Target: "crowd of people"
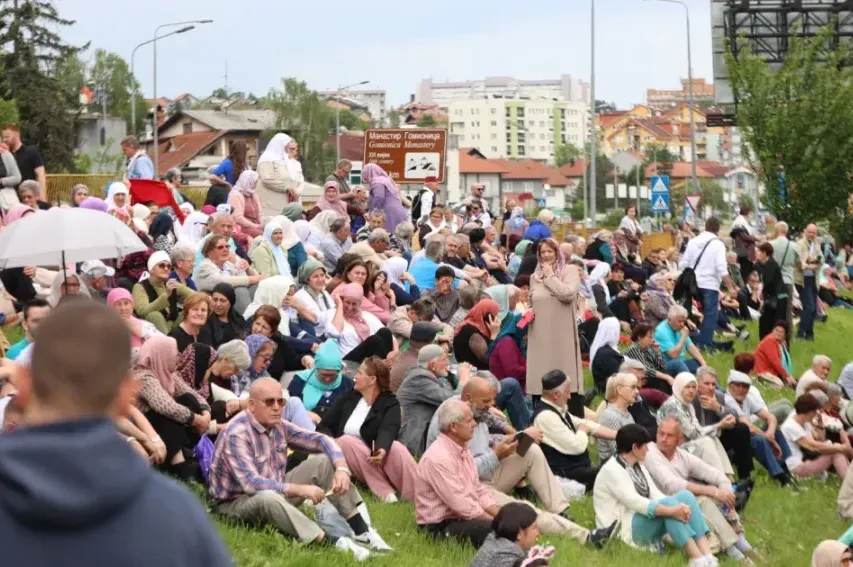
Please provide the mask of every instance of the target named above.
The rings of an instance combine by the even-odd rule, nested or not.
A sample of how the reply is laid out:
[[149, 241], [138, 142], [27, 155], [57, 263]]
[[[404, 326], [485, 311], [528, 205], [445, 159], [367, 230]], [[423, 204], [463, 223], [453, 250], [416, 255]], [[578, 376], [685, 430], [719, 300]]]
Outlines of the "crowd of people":
[[[163, 178], [181, 212], [151, 203], [131, 203], [129, 184], [154, 177], [153, 165], [134, 137], [121, 142], [128, 161], [126, 180], [109, 183], [103, 201], [77, 185], [62, 206], [81, 207], [115, 216], [135, 232], [147, 250], [123, 258], [91, 260], [76, 266], [33, 266], [0, 271], [10, 310], [3, 323], [22, 326], [24, 337], [4, 349], [0, 396], [4, 434], [0, 439], [0, 477], [25, 488], [26, 498], [0, 480], [1, 523], [35, 540], [41, 530], [98, 522], [109, 506], [152, 512], [129, 494], [153, 475], [143, 463], [184, 481], [203, 483], [213, 514], [271, 528], [306, 545], [333, 547], [361, 559], [393, 550], [373, 525], [359, 490], [369, 491], [383, 505], [413, 502], [413, 523], [429, 538], [456, 538], [479, 548], [471, 566], [548, 565], [555, 550], [537, 545], [538, 534], [562, 534], [595, 549], [616, 538], [634, 547], [663, 550], [666, 540], [686, 554], [691, 567], [718, 565], [717, 553], [749, 565], [767, 561], [749, 541], [739, 516], [755, 489], [754, 461], [785, 490], [796, 490], [798, 479], [836, 474], [844, 481], [838, 512], [853, 518], [853, 491], [850, 396], [853, 391], [853, 362], [845, 367], [837, 384], [828, 381], [834, 361], [818, 354], [803, 377], [794, 376], [789, 346], [794, 337], [814, 341], [816, 322], [843, 303], [836, 291], [850, 282], [843, 253], [821, 242], [813, 224], [791, 241], [787, 223], [776, 222], [771, 236], [758, 235], [743, 209], [725, 238], [718, 218], [708, 217], [699, 235], [685, 222], [670, 248], [646, 251], [636, 207], [628, 206], [618, 230], [554, 239], [555, 214], [546, 209], [530, 220], [514, 200], [494, 212], [479, 183], [455, 206], [443, 203], [434, 177], [410, 200], [379, 166], [368, 163], [362, 172], [363, 187], [349, 185], [350, 162], [343, 159], [329, 176], [314, 207], [303, 207], [297, 143], [277, 133], [252, 171], [244, 142], [232, 142], [228, 158], [210, 171], [211, 191], [200, 210], [181, 196], [181, 171], [170, 170]], [[13, 194], [0, 190], [4, 227], [40, 213], [45, 196], [43, 170], [9, 125], [2, 134], [18, 163], [20, 181], [0, 148]], [[754, 352], [738, 352], [725, 380], [704, 358], [711, 352], [738, 350], [746, 320], [758, 320], [760, 341]], [[217, 565], [229, 562], [205, 520], [199, 520], [196, 564]], [[202, 510], [160, 480], [146, 485], [157, 505]], [[152, 561], [170, 551], [171, 523], [156, 524], [159, 544], [143, 539], [133, 542]], [[76, 462], [100, 454], [68, 479], [44, 461], [55, 450]], [[571, 515], [572, 498], [592, 498], [596, 525], [580, 526]], [[289, 202], [273, 216], [265, 215], [258, 186], [271, 187]], [[795, 390], [795, 402], [764, 402], [758, 383]], [[64, 500], [59, 489], [82, 490], [92, 501]], [[815, 556], [837, 555], [835, 544], [822, 544]], [[101, 526], [90, 537], [108, 537]]]

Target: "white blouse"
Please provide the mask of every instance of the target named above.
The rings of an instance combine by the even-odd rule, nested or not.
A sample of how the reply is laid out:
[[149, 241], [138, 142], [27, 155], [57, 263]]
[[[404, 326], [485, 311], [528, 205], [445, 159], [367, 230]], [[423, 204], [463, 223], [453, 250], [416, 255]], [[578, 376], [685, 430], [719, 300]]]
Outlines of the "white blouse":
[[323, 290], [318, 302], [304, 289], [300, 289], [294, 294], [294, 298], [298, 300], [310, 310], [318, 320], [315, 326], [315, 334], [319, 337], [324, 335], [327, 321], [330, 321], [334, 314], [335, 310], [335, 304], [334, 300], [329, 293]]
[[349, 435], [361, 438], [360, 430], [371, 408], [362, 397], [351, 414], [345, 425], [343, 432], [345, 435]]
[[[349, 323], [345, 321], [343, 331], [339, 332], [332, 323], [336, 311], [332, 310], [326, 321], [323, 334], [331, 338], [336, 339], [342, 356], [346, 356], [352, 350], [362, 343], [354, 327]], [[369, 328], [371, 335], [375, 334], [378, 330], [384, 327], [380, 320], [370, 313], [362, 311], [362, 316], [365, 320]]]

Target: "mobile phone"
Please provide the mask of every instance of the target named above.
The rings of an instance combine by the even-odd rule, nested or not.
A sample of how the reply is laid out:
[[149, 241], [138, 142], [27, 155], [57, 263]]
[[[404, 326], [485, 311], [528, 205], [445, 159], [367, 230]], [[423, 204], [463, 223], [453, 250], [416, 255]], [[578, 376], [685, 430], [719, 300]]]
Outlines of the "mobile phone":
[[514, 441], [518, 442], [516, 452], [520, 457], [524, 457], [530, 448], [534, 441], [534, 439], [523, 431], [520, 431], [515, 434]]
[[534, 314], [532, 310], [528, 310], [524, 315], [519, 321], [516, 325], [518, 329], [525, 329], [534, 318]]

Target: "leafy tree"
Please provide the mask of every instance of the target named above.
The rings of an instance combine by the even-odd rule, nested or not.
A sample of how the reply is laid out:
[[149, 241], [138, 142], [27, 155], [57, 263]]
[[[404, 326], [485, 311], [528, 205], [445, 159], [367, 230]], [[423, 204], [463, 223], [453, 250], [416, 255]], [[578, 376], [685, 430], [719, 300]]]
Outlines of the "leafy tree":
[[0, 100], [0, 124], [3, 124], [11, 122], [19, 123], [19, 116], [16, 104], [14, 100]]
[[56, 30], [75, 23], [60, 17], [52, 0], [0, 0], [0, 66], [4, 70], [0, 80], [0, 99], [16, 99], [23, 139], [27, 143], [37, 146], [42, 154], [48, 171], [74, 170], [74, 134], [79, 108], [79, 86], [62, 81], [58, 69], [63, 60], [81, 49], [64, 44]]
[[391, 110], [388, 115], [388, 122], [392, 128], [399, 128], [401, 119], [400, 113], [396, 110]]
[[132, 74], [126, 61], [120, 55], [100, 49], [95, 51], [95, 61], [90, 71], [90, 81], [95, 87], [105, 92], [107, 99], [107, 114], [124, 118], [129, 125], [132, 117], [131, 106], [131, 93], [136, 92], [136, 124], [131, 124], [129, 129], [133, 133], [137, 133], [143, 130], [147, 107], [140, 90], [140, 85]]
[[221, 88], [214, 89], [211, 94], [210, 98], [228, 99], [228, 94], [226, 90], [224, 88], [220, 87]]
[[[726, 57], [734, 92], [738, 100], [737, 119], [755, 159], [753, 163], [767, 189], [764, 202], [777, 217], [784, 218], [794, 227], [802, 227], [812, 221], [827, 220], [833, 222], [843, 217], [847, 196], [853, 189], [849, 157], [853, 148], [853, 69], [848, 65], [853, 58], [853, 48], [848, 40], [838, 40], [833, 31], [835, 21], [812, 38], [804, 38], [795, 33], [791, 34], [787, 53], [782, 64], [771, 67], [749, 49], [744, 49], [734, 57], [729, 48]], [[780, 189], [780, 171], [784, 166], [786, 191]]]
[[342, 128], [353, 131], [363, 131], [369, 128], [370, 124], [362, 119], [351, 110], [342, 108], [340, 111], [340, 124]]
[[757, 210], [756, 205], [752, 197], [746, 194], [741, 194], [738, 198], [738, 203], [737, 205], [739, 209], [747, 207], [753, 211]]
[[420, 127], [435, 127], [439, 126], [438, 122], [433, 115], [429, 114], [424, 114], [418, 121], [417, 125]]
[[570, 214], [573, 219], [584, 219], [584, 199], [577, 199], [571, 206], [570, 210]]
[[657, 175], [669, 175], [673, 170], [675, 162], [679, 161], [679, 157], [672, 152], [664, 145], [651, 143], [647, 146], [644, 155], [644, 171], [651, 164], [657, 164]]
[[596, 99], [595, 102], [595, 112], [597, 113], [608, 112], [612, 112], [617, 110], [615, 103]]
[[559, 167], [566, 164], [574, 165], [577, 158], [581, 157], [582, 151], [580, 148], [569, 142], [565, 142], [556, 146], [554, 152], [555, 165]]

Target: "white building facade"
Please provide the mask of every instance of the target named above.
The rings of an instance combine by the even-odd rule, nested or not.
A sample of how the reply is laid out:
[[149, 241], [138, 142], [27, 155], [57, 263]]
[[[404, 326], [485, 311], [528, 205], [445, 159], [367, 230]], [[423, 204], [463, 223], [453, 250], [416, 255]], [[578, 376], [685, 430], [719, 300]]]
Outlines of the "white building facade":
[[555, 146], [568, 142], [582, 148], [586, 138], [588, 106], [579, 102], [561, 102], [544, 99], [534, 100], [491, 98], [455, 101], [448, 108], [450, 134], [457, 137], [459, 147], [476, 147], [489, 158], [532, 159], [553, 165]]
[[590, 104], [590, 84], [569, 75], [562, 75], [559, 79], [521, 80], [510, 77], [487, 77], [481, 80], [458, 82], [436, 82], [431, 79], [421, 80], [416, 95], [416, 101], [425, 104], [436, 104], [449, 107], [452, 103], [466, 100], [498, 97], [506, 99], [545, 99]]

